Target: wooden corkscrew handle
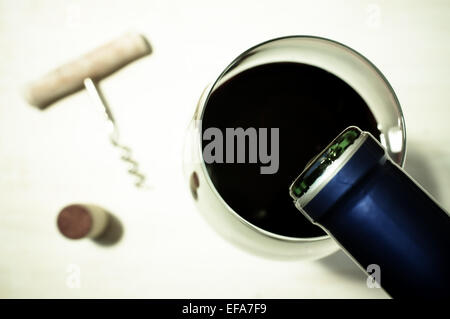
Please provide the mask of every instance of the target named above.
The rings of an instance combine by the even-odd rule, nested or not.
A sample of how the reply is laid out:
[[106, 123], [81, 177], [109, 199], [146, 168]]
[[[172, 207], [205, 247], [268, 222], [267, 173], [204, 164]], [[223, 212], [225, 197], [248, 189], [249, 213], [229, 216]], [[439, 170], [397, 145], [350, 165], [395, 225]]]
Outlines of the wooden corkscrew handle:
[[57, 68], [38, 79], [28, 84], [25, 88], [23, 93], [28, 103], [41, 109], [45, 108], [54, 102], [83, 88], [83, 81], [88, 78], [98, 81], [106, 77], [130, 63], [138, 59], [151, 53], [152, 49], [145, 37], [136, 33], [128, 33], [88, 53], [77, 59]]

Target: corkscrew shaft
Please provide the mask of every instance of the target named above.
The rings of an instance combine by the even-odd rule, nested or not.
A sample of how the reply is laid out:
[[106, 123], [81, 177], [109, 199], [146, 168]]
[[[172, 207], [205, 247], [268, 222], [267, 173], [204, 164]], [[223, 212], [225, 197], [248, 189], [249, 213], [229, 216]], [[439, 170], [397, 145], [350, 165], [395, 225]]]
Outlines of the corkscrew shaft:
[[131, 176], [135, 177], [135, 183], [136, 187], [143, 187], [145, 183], [146, 178], [144, 174], [139, 171], [139, 166], [138, 162], [133, 159], [131, 149], [125, 145], [121, 144], [119, 137], [119, 131], [115, 119], [111, 110], [105, 98], [97, 84], [90, 78], [86, 78], [83, 82], [86, 89], [88, 93], [93, 100], [97, 105], [101, 106], [104, 112], [107, 123], [109, 127], [109, 131], [110, 143], [122, 151], [121, 159], [129, 165], [128, 172]]

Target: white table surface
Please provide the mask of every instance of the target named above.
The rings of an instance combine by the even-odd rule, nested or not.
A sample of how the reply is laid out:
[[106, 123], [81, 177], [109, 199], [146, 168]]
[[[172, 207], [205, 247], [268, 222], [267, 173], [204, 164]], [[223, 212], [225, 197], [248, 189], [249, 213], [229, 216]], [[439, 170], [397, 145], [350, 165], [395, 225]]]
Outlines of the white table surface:
[[[450, 5], [450, 1], [235, 1], [105, 1], [26, 1], [0, 0], [0, 298], [101, 297], [150, 298], [387, 298], [383, 290], [366, 288], [365, 278], [358, 268], [341, 252], [318, 261], [277, 261], [254, 256], [231, 245], [216, 234], [197, 213], [182, 176], [181, 154], [184, 133], [202, 89], [235, 57], [250, 46], [274, 37], [293, 34], [309, 34], [331, 38], [353, 47], [379, 67], [391, 83], [402, 105], [406, 120], [408, 137], [407, 171], [450, 210], [450, 132], [449, 128], [450, 110]], [[124, 142], [130, 145], [153, 186], [151, 190], [140, 191], [134, 188], [116, 151], [108, 142], [101, 112], [91, 102], [84, 91], [60, 101], [44, 112], [30, 107], [20, 96], [20, 87], [29, 80], [129, 30], [135, 30], [147, 35], [155, 52], [102, 81], [101, 86], [118, 120]], [[123, 224], [123, 237], [115, 245], [103, 246], [89, 240], [71, 241], [62, 237], [56, 229], [55, 218], [59, 209], [73, 202], [92, 202], [109, 209]], [[74, 288], [67, 284], [70, 264], [80, 269], [80, 288]]]

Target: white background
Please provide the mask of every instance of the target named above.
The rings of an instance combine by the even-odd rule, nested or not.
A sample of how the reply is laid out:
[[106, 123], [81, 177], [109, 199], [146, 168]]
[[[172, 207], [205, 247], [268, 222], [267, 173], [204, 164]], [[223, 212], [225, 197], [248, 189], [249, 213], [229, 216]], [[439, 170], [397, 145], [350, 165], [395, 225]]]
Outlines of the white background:
[[[379, 68], [391, 83], [402, 105], [406, 121], [408, 141], [407, 170], [448, 209], [450, 180], [450, 132], [449, 127], [450, 71], [450, 1], [445, 1], [213, 1], [14, 1], [0, 0], [0, 297], [45, 297], [248, 298], [383, 298], [388, 296], [380, 289], [367, 289], [363, 273], [341, 252], [318, 261], [275, 261], [253, 256], [236, 248], [214, 233], [196, 211], [182, 175], [181, 153], [184, 133], [202, 90], [238, 54], [259, 42], [283, 35], [306, 34], [328, 37], [348, 45], [363, 54]], [[101, 111], [93, 105], [84, 91], [60, 101], [44, 112], [26, 104], [20, 95], [21, 85], [55, 67], [130, 30], [140, 31], [147, 36], [154, 48], [153, 54], [132, 64], [100, 83], [118, 121], [124, 142], [131, 146], [153, 189], [142, 191], [135, 189], [117, 152], [108, 142]], [[69, 241], [59, 234], [55, 225], [56, 214], [63, 206], [75, 202], [92, 202], [107, 208], [122, 221], [124, 232], [120, 242], [111, 246], [101, 246], [89, 240]], [[67, 287], [68, 268], [73, 263], [81, 270], [81, 288]]]

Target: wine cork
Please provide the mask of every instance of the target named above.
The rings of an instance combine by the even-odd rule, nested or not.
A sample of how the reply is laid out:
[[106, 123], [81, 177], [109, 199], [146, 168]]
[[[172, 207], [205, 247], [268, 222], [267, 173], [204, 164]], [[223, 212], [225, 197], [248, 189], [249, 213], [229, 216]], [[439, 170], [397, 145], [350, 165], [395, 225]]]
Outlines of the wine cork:
[[59, 212], [57, 219], [57, 226], [61, 234], [70, 239], [95, 238], [101, 235], [104, 231], [109, 221], [109, 214], [103, 209], [95, 205], [87, 204], [72, 204], [65, 207]]

